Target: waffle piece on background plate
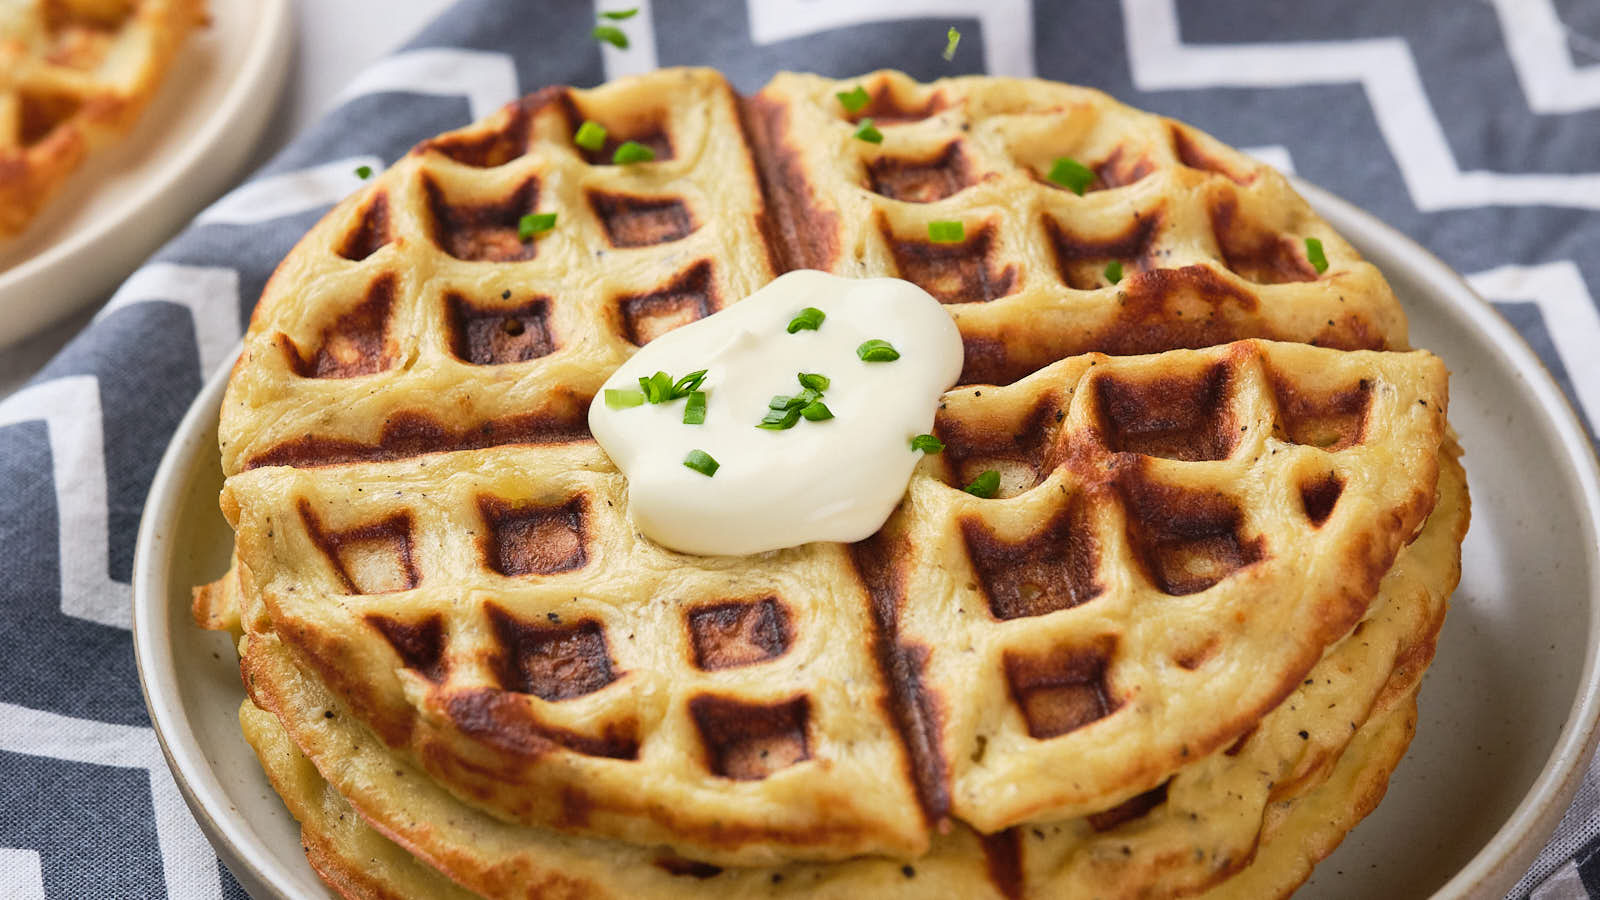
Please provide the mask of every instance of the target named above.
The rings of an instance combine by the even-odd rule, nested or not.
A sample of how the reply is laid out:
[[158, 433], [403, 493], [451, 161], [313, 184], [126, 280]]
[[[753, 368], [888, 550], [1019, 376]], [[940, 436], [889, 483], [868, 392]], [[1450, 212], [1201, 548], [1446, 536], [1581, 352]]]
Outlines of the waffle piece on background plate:
[[0, 239], [19, 234], [90, 153], [109, 144], [130, 129], [159, 86], [187, 35], [206, 20], [205, 0], [5, 0], [0, 3]]
[[[1459, 545], [1469, 517], [1464, 478], [1451, 447], [1440, 458], [1439, 502], [1423, 531], [1386, 575], [1370, 613], [1246, 739], [1180, 769], [1158, 791], [1086, 818], [1015, 828], [986, 839], [959, 825], [916, 861], [874, 859], [750, 868], [722, 868], [677, 857], [660, 849], [569, 837], [550, 830], [512, 825], [465, 805], [376, 741], [333, 696], [299, 669], [276, 635], [251, 631], [244, 665], [254, 698], [240, 711], [246, 734], [306, 832], [307, 851], [320, 872], [352, 897], [377, 882], [401, 897], [451, 896], [445, 876], [485, 897], [521, 897], [559, 888], [581, 895], [671, 897], [714, 891], [720, 896], [861, 896], [868, 890], [894, 896], [1160, 896], [1212, 889], [1220, 896], [1265, 897], [1287, 895], [1377, 801], [1412, 732], [1415, 694], [1459, 573]], [[246, 617], [258, 626], [266, 620], [258, 608]]]
[[[391, 755], [493, 820], [581, 847], [668, 847], [695, 866], [748, 866], [851, 857], [938, 858], [960, 835], [1087, 816], [1136, 800], [1244, 737], [1368, 611], [1380, 579], [1433, 507], [1446, 424], [1444, 367], [1425, 353], [1356, 353], [1258, 341], [1140, 358], [1072, 357], [1008, 387], [952, 391], [937, 426], [948, 456], [923, 461], [901, 508], [876, 538], [854, 548], [820, 543], [753, 557], [683, 557], [640, 538], [627, 520], [625, 482], [584, 431], [583, 410], [613, 367], [662, 330], [710, 314], [802, 261], [858, 275], [898, 274], [951, 301], [967, 347], [967, 374], [1005, 381], [1073, 352], [1203, 344], [1251, 334], [1353, 347], [1404, 348], [1404, 318], [1386, 285], [1273, 174], [1200, 135], [1078, 88], [1000, 79], [960, 79], [921, 88], [890, 72], [866, 77], [880, 114], [905, 90], [932, 99], [938, 115], [902, 128], [981, 134], [1005, 94], [1012, 116], [1079, 124], [1049, 138], [1093, 163], [1107, 189], [1076, 198], [1029, 178], [1013, 209], [982, 193], [1021, 170], [961, 184], [924, 217], [975, 217], [955, 255], [899, 246], [861, 222], [893, 223], [916, 205], [878, 195], [923, 189], [831, 177], [786, 137], [827, 102], [827, 84], [784, 76], [744, 105], [713, 71], [669, 70], [587, 91], [547, 89], [479, 125], [426, 142], [327, 216], [283, 261], [259, 303], [223, 406], [224, 509], [239, 534], [237, 592], [251, 609], [253, 658], [293, 664], [249, 673], [252, 683], [326, 692]], [[1101, 225], [1113, 200], [1162, 222], [1120, 286], [1077, 284], [1077, 257], [1040, 255], [1029, 234]], [[971, 240], [1030, 291], [981, 303], [971, 295]], [[1155, 172], [1137, 180], [1072, 141], [1097, 128]], [[1001, 498], [982, 501], [958, 489], [969, 470], [1003, 470]], [[609, 150], [627, 139], [653, 149], [654, 161], [612, 166]], [[1297, 248], [1319, 235], [1331, 264], [1320, 276]], [[573, 142], [585, 120], [607, 129], [600, 151]], [[524, 215], [554, 212], [555, 229], [519, 235]], [[338, 763], [285, 722], [324, 772]], [[1093, 325], [1075, 332], [1032, 326], [1065, 316]], [[827, 260], [806, 256], [832, 245], [866, 248]], [[854, 128], [837, 109], [817, 134]], [[386, 803], [369, 797], [356, 806], [376, 821]], [[209, 591], [197, 611], [225, 625]]]

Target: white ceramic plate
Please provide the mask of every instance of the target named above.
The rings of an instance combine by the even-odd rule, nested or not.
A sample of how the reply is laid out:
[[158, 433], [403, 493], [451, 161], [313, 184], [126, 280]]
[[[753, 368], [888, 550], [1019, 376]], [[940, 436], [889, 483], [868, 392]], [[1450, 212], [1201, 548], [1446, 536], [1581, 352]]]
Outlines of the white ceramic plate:
[[[1379, 809], [1317, 871], [1301, 897], [1500, 898], [1524, 871], [1565, 809], [1593, 747], [1597, 715], [1596, 648], [1600, 638], [1600, 565], [1596, 556], [1600, 488], [1593, 451], [1558, 388], [1515, 332], [1443, 264], [1395, 230], [1329, 194], [1302, 184], [1300, 189], [1329, 221], [1385, 272], [1410, 313], [1414, 343], [1440, 354], [1453, 370], [1451, 418], [1461, 435], [1473, 498], [1473, 523], [1464, 548], [1464, 574], [1423, 690], [1418, 734]], [[189, 804], [232, 872], [260, 899], [327, 896], [300, 852], [297, 827], [270, 788], [236, 726], [235, 711], [243, 693], [229, 640], [194, 628], [188, 616], [189, 586], [215, 579], [224, 569], [232, 537], [215, 504], [221, 482], [215, 425], [226, 375], [218, 374], [191, 407], [154, 479], [138, 541], [134, 567], [134, 629], [139, 667], [153, 722]]]
[[273, 110], [285, 77], [292, 44], [292, 12], [288, 0], [210, 0], [211, 24], [191, 35], [138, 123], [126, 137], [88, 159], [19, 239], [0, 247], [0, 347], [16, 342], [89, 302], [105, 300], [119, 282], [185, 222], [232, 182], [252, 151]]

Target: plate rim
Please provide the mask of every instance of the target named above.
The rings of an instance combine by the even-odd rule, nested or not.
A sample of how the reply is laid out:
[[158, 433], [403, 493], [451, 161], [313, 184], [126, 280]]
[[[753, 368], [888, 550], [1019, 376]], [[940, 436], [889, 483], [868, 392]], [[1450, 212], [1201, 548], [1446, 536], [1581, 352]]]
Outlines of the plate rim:
[[[90, 224], [73, 230], [0, 273], [0, 348], [18, 343], [97, 299], [118, 284], [205, 205], [231, 186], [270, 122], [286, 84], [294, 38], [291, 0], [232, 0], [236, 6], [250, 11], [256, 36], [248, 42], [243, 61], [215, 107], [167, 163], [145, 177], [122, 203]], [[76, 279], [62, 275], [92, 249], [103, 258]], [[161, 81], [164, 89], [181, 75], [179, 58]], [[49, 301], [20, 305], [9, 299], [21, 296], [47, 297]], [[162, 199], [175, 196], [186, 197], [161, 211]]]
[[[160, 531], [184, 497], [190, 463], [220, 408], [222, 394], [242, 344], [236, 346], [221, 369], [210, 376], [185, 413], [155, 472], [139, 527], [133, 562], [132, 597], [136, 665], [151, 724], [179, 790], [218, 854], [250, 892], [285, 898], [286, 875], [275, 855], [237, 813], [230, 819], [225, 793], [181, 712], [174, 686], [171, 634], [162, 627], [170, 585], [166, 584], [170, 537]], [[1340, 233], [1371, 235], [1431, 287], [1488, 340], [1510, 368], [1522, 373], [1583, 492], [1577, 507], [1588, 545], [1600, 550], [1600, 460], [1570, 400], [1522, 336], [1454, 270], [1410, 237], [1354, 204], [1298, 178], [1291, 178], [1296, 190]], [[1600, 567], [1591, 567], [1587, 603], [1589, 623], [1584, 660], [1564, 724], [1532, 784], [1510, 814], [1462, 868], [1431, 895], [1437, 900], [1502, 896], [1526, 872], [1566, 810], [1600, 737]]]

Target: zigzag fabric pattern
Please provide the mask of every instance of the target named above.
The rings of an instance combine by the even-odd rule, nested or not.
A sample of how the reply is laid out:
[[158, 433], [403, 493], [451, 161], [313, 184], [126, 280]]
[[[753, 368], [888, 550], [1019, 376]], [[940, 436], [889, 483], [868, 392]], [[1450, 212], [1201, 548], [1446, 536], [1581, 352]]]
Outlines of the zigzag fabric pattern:
[[[28, 386], [0, 404], [0, 581], [0, 785], [0, 896], [13, 899], [170, 896], [178, 900], [244, 897], [192, 821], [164, 764], [139, 695], [128, 631], [131, 558], [144, 497], [166, 441], [206, 377], [223, 365], [275, 263], [327, 208], [358, 185], [357, 166], [384, 167], [424, 137], [462, 125], [545, 83], [588, 84], [661, 65], [716, 65], [748, 91], [784, 67], [841, 76], [878, 67], [899, 67], [922, 79], [966, 71], [1038, 76], [1096, 86], [1134, 105], [1183, 118], [1366, 207], [1433, 249], [1508, 314], [1592, 424], [1600, 413], [1600, 171], [1592, 148], [1600, 127], [1600, 44], [1600, 17], [1556, 0], [1360, 2], [1285, 6], [1268, 0], [1186, 3], [1175, 0], [1105, 0], [1071, 5], [1035, 0], [645, 0], [629, 25], [634, 47], [625, 52], [587, 40], [595, 8], [556, 0], [464, 0], [404, 48], [352, 81], [325, 118], [252, 179], [217, 201], [114, 294], [94, 321]], [[1512, 897], [1600, 897], [1600, 778], [1593, 771], [1557, 835]], [[954, 23], [966, 35], [953, 64], [939, 59], [945, 29]]]

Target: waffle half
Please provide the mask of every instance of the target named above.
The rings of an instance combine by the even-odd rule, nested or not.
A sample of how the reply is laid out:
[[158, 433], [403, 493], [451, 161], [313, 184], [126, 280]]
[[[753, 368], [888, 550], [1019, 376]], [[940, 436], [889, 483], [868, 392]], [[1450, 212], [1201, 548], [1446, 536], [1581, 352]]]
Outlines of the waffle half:
[[[784, 75], [744, 101], [714, 71], [670, 70], [589, 90], [546, 89], [479, 125], [427, 141], [316, 225], [283, 262], [262, 294], [223, 405], [224, 512], [237, 531], [236, 572], [196, 604], [202, 622], [246, 630], [246, 683], [333, 787], [382, 832], [476, 891], [495, 897], [547, 881], [651, 892], [713, 868], [744, 887], [792, 871], [847, 892], [891, 884], [911, 864], [989, 891], [997, 864], [1021, 882], [1160, 893], [1199, 891], [1245, 865], [1281, 786], [1319, 781], [1379, 704], [1384, 679], [1421, 672], [1403, 646], [1428, 648], [1455, 574], [1450, 552], [1408, 582], [1419, 529], [1447, 495], [1459, 518], [1434, 530], [1458, 549], [1466, 499], [1453, 493], [1444, 365], [1406, 346], [1404, 317], [1387, 285], [1272, 172], [1187, 127], [1126, 108], [1093, 91], [1035, 81], [965, 78], [919, 86], [892, 72], [862, 78], [870, 102], [852, 115], [833, 96], [858, 84]], [[796, 265], [914, 280], [948, 305], [964, 336], [967, 386], [946, 394], [935, 428], [947, 450], [920, 463], [904, 501], [880, 533], [861, 545], [813, 544], [753, 557], [684, 557], [641, 538], [628, 523], [626, 482], [584, 431], [584, 411], [603, 379], [641, 343], [730, 303]], [[1333, 658], [1373, 643], [1347, 636], [1392, 614], [1385, 578], [1430, 597], [1383, 648], [1348, 664], [1327, 738], [1268, 739]], [[1096, 174], [1082, 196], [1055, 187], [1039, 170], [1050, 154], [1076, 156]], [[629, 139], [653, 148], [654, 162], [608, 165], [610, 147]], [[959, 488], [987, 468], [1003, 473], [999, 497], [979, 500]], [[1148, 838], [1137, 864], [1113, 860], [1123, 824]], [[607, 127], [608, 147], [589, 152], [571, 138], [585, 119]], [[533, 239], [517, 235], [519, 218], [555, 211], [558, 227]], [[928, 243], [929, 221], [964, 221], [962, 244]], [[850, 137], [867, 114], [883, 129], [881, 145]], [[1231, 777], [1247, 802], [1228, 807], [1214, 788]], [[1303, 256], [1310, 236], [1327, 250], [1325, 272]], [[396, 770], [424, 795], [375, 785]], [[1219, 811], [1199, 833], [1183, 815]]]
[[90, 153], [111, 143], [130, 129], [161, 83], [188, 34], [206, 20], [204, 0], [3, 0], [0, 4], [0, 239], [19, 234]]

